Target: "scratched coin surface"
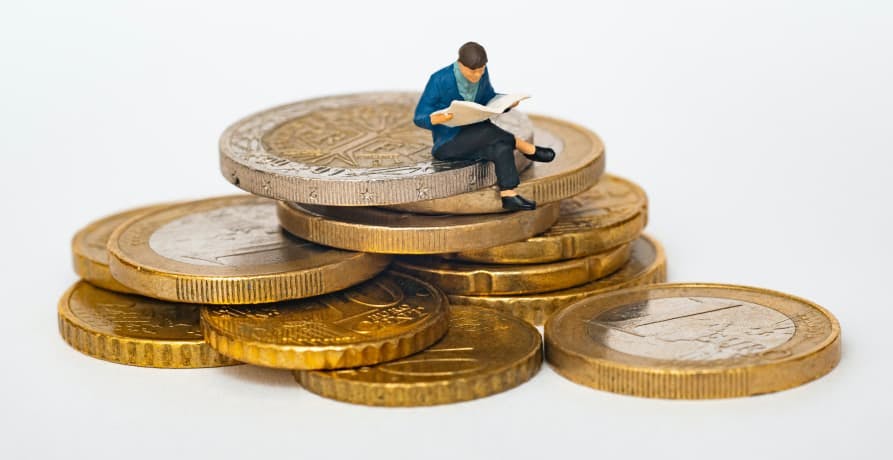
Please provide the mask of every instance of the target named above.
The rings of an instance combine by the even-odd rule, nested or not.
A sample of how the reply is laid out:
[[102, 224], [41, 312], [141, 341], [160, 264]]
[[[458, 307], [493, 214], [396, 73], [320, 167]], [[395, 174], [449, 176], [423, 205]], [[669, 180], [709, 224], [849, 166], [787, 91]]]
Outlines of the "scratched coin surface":
[[[590, 130], [566, 121], [542, 116], [532, 115], [530, 117], [534, 125], [534, 139], [536, 144], [553, 148], [556, 153], [555, 159], [548, 163], [535, 163], [520, 175], [520, 185], [515, 189], [523, 196], [536, 201], [538, 205], [551, 203], [575, 196], [589, 189], [595, 185], [604, 170], [605, 162], [605, 153], [604, 146], [600, 138]], [[506, 212], [502, 208], [498, 189], [496, 185], [442, 198], [388, 206], [393, 209], [418, 213], [437, 214], [481, 214]]]
[[786, 294], [753, 287], [712, 284], [666, 284], [627, 289], [585, 299], [557, 312], [545, 325], [546, 357], [558, 373], [575, 382], [607, 391], [645, 397], [684, 399], [728, 398], [768, 393], [791, 388], [819, 378], [832, 370], [840, 360], [840, 328], [836, 319], [827, 311], [812, 302]]
[[445, 258], [492, 264], [524, 264], [545, 263], [590, 256], [630, 242], [637, 238], [645, 227], [647, 219], [647, 198], [644, 191], [634, 183], [616, 176], [605, 174], [595, 186], [576, 196], [562, 200], [560, 204], [561, 209], [558, 221], [545, 232], [523, 241], [488, 248], [445, 255]]
[[540, 368], [542, 361], [542, 340], [536, 328], [514, 317], [492, 310], [473, 306], [451, 305], [450, 310], [450, 324], [448, 333], [433, 346], [419, 353], [397, 360], [373, 366], [333, 371], [295, 371], [295, 378], [307, 389], [322, 396], [346, 402], [377, 406], [425, 406], [458, 402], [484, 397], [513, 388], [529, 380]]
[[[235, 123], [223, 133], [219, 143], [221, 171], [231, 183], [254, 194], [282, 200], [325, 205], [362, 206], [402, 203], [448, 196], [475, 190], [494, 184], [496, 180], [494, 163], [481, 161], [437, 161], [431, 154], [432, 143], [431, 132], [417, 127], [412, 121], [419, 94], [408, 92], [379, 92], [333, 96], [307, 100], [277, 107], [249, 116]], [[532, 124], [520, 111], [504, 113], [501, 126], [524, 138], [532, 137]], [[516, 151], [516, 166], [523, 171], [531, 162]]]
[[198, 306], [186, 304], [175, 304], [138, 296], [109, 291], [82, 281], [72, 286], [62, 297], [58, 306], [58, 320], [60, 332], [64, 340], [74, 348], [92, 357], [117, 363], [137, 366], [161, 368], [195, 368], [231, 365], [239, 363], [218, 353], [205, 344], [200, 328]]
[[438, 289], [420, 280], [398, 273], [385, 273], [373, 279], [343, 291], [307, 299], [247, 307], [203, 307], [201, 314], [202, 328], [206, 340], [216, 351], [240, 361], [267, 367], [290, 369], [337, 369], [376, 364], [400, 358], [425, 349], [443, 336], [449, 326], [446, 297]]
[[109, 258], [107, 250], [108, 239], [114, 230], [124, 222], [131, 218], [166, 205], [153, 205], [129, 210], [104, 217], [89, 224], [77, 232], [71, 242], [74, 269], [77, 274], [90, 283], [100, 287], [118, 292], [133, 293], [133, 291], [120, 283], [112, 277], [109, 267]]
[[392, 269], [404, 272], [430, 282], [448, 294], [473, 295], [528, 294], [560, 290], [569, 288], [602, 278], [616, 271], [630, 259], [631, 244], [624, 244], [601, 253], [579, 258], [543, 264], [479, 264], [445, 260], [435, 256], [404, 256], [396, 258], [391, 265]]
[[450, 294], [449, 298], [452, 303], [470, 304], [492, 308], [510, 313], [535, 325], [540, 325], [556, 311], [581, 299], [613, 290], [648, 284], [666, 282], [666, 258], [663, 248], [656, 239], [644, 234], [631, 244], [631, 252], [628, 262], [611, 275], [573, 288], [535, 294], [513, 295], [476, 295]]
[[238, 195], [181, 203], [148, 212], [118, 227], [109, 239], [110, 269], [114, 278], [134, 291], [147, 296], [171, 301], [212, 304], [250, 304], [308, 297], [340, 290], [371, 278], [386, 268], [390, 260], [389, 256], [352, 252], [326, 247], [292, 237], [279, 227], [274, 200], [247, 195]]
[[522, 240], [546, 230], [559, 218], [559, 208], [557, 203], [538, 206], [535, 210], [498, 214], [470, 215], [422, 215], [375, 207], [354, 207], [322, 206], [280, 202], [278, 210], [280, 224], [289, 232], [301, 238], [327, 246], [374, 253], [403, 254], [434, 254], [481, 248]]

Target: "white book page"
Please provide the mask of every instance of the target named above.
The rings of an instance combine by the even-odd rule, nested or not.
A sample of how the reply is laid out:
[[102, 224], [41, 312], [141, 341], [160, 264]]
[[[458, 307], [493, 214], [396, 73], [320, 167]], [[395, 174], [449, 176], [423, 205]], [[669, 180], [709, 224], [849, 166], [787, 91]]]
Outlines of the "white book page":
[[523, 94], [512, 94], [502, 95], [495, 96], [486, 106], [474, 102], [457, 100], [452, 101], [449, 107], [439, 110], [433, 113], [453, 113], [453, 118], [449, 121], [442, 124], [451, 127], [462, 126], [480, 122], [502, 113], [516, 102], [529, 98], [530, 96]]

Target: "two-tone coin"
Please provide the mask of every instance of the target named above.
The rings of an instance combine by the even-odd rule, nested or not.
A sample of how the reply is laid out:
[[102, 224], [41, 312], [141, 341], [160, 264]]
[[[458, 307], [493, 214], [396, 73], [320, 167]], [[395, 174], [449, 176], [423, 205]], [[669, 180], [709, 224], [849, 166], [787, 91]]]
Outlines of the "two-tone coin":
[[289, 232], [301, 238], [327, 246], [373, 253], [406, 254], [433, 254], [483, 248], [521, 240], [545, 231], [559, 218], [559, 207], [557, 203], [538, 207], [534, 210], [509, 213], [476, 215], [425, 215], [397, 211], [376, 207], [357, 207], [327, 206], [280, 202], [278, 212], [280, 224]]
[[681, 399], [729, 398], [774, 392], [794, 387], [816, 379], [830, 372], [840, 360], [840, 327], [835, 318], [826, 310], [811, 302], [786, 294], [753, 287], [711, 284], [670, 284], [632, 288], [585, 299], [556, 313], [545, 325], [546, 358], [558, 373], [577, 383], [612, 392], [647, 397]]
[[165, 205], [153, 205], [125, 211], [104, 217], [90, 223], [76, 233], [71, 242], [74, 269], [75, 273], [92, 284], [113, 291], [127, 293], [134, 293], [131, 289], [123, 285], [113, 278], [109, 268], [109, 258], [107, 250], [107, 244], [110, 236], [117, 227], [129, 219]]
[[[595, 133], [587, 129], [569, 122], [543, 116], [531, 115], [535, 130], [535, 144], [553, 148], [556, 153], [555, 159], [548, 163], [536, 163], [520, 175], [520, 184], [516, 189], [519, 194], [536, 201], [538, 205], [556, 202], [579, 194], [593, 187], [597, 182], [604, 169], [605, 161], [604, 145]], [[438, 214], [479, 214], [504, 212], [497, 186], [485, 188], [447, 197], [388, 206], [393, 209], [417, 213]]]
[[181, 203], [148, 212], [119, 226], [109, 238], [110, 270], [116, 280], [136, 292], [154, 298], [181, 302], [215, 304], [245, 304], [271, 302], [320, 295], [349, 287], [375, 276], [389, 264], [391, 258], [385, 255], [351, 252], [322, 246], [295, 238], [280, 229], [276, 215], [276, 201], [248, 195], [239, 195]]
[[443, 293], [430, 284], [403, 274], [387, 272], [371, 280], [339, 292], [306, 299], [247, 307], [203, 307], [201, 314], [202, 330], [206, 340], [219, 353], [243, 362], [268, 367], [288, 369], [337, 369], [376, 364], [400, 358], [425, 349], [443, 336], [449, 325], [446, 299]]
[[514, 295], [538, 293], [566, 289], [605, 277], [616, 271], [628, 261], [631, 253], [631, 244], [625, 244], [604, 252], [584, 257], [543, 264], [517, 264], [513, 265], [479, 264], [445, 260], [435, 256], [405, 256], [396, 258], [391, 265], [392, 269], [404, 272], [430, 282], [449, 294], [472, 295]]
[[593, 255], [630, 242], [639, 237], [647, 222], [647, 198], [644, 190], [632, 182], [612, 175], [604, 175], [597, 185], [576, 196], [562, 200], [560, 204], [561, 209], [558, 221], [545, 232], [523, 241], [489, 248], [446, 255], [443, 257], [473, 262], [495, 264], [512, 264], [545, 263]]
[[[231, 183], [251, 193], [281, 200], [323, 205], [362, 206], [402, 203], [443, 197], [480, 189], [496, 183], [495, 168], [491, 161], [441, 161], [433, 159], [431, 133], [413, 125], [414, 109], [419, 97], [418, 93], [380, 92], [343, 95], [306, 100], [273, 108], [247, 117], [230, 126], [222, 135], [219, 143], [221, 171]], [[504, 128], [515, 131], [519, 136], [527, 138], [533, 130], [529, 121], [521, 112], [505, 114]], [[530, 161], [516, 151], [516, 166], [520, 172], [530, 165]]]
[[510, 313], [535, 325], [540, 325], [557, 310], [587, 297], [613, 290], [647, 284], [660, 283], [666, 281], [666, 256], [660, 243], [646, 234], [633, 242], [629, 261], [617, 271], [606, 277], [573, 288], [536, 294], [516, 295], [494, 295], [484, 296], [453, 294], [449, 295], [450, 302], [455, 303], [476, 305], [492, 308]]
[[303, 371], [295, 373], [296, 379], [307, 389], [322, 396], [345, 402], [377, 406], [424, 406], [459, 402], [487, 396], [513, 388], [529, 380], [540, 369], [542, 358], [540, 334], [534, 327], [512, 316], [489, 309], [470, 306], [452, 305], [450, 309], [450, 327], [445, 336], [433, 346], [421, 352], [404, 358], [373, 366], [333, 371]]
[[148, 298], [109, 291], [82, 281], [72, 286], [62, 297], [58, 306], [59, 331], [64, 340], [74, 348], [92, 357], [117, 363], [137, 366], [161, 368], [196, 368], [232, 365], [238, 362], [219, 354], [208, 346], [203, 339], [199, 321], [199, 305], [170, 303]]

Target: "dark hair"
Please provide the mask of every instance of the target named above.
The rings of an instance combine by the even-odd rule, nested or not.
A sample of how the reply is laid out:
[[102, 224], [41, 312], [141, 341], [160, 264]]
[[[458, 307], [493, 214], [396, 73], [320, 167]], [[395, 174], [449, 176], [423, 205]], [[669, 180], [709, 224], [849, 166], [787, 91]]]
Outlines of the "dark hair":
[[488, 61], [485, 49], [479, 44], [475, 42], [467, 42], [460, 47], [458, 61], [465, 66], [472, 69], [477, 69], [484, 66]]

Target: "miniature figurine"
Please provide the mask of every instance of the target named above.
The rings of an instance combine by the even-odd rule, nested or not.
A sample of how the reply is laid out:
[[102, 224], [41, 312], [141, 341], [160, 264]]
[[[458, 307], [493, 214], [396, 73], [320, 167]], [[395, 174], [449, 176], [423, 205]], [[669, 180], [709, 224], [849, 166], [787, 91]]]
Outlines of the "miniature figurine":
[[[514, 160], [514, 148], [518, 150], [532, 161], [547, 162], [554, 160], [555, 152], [550, 148], [536, 146], [517, 137], [492, 123], [489, 119], [462, 126], [447, 126], [455, 114], [443, 111], [454, 101], [472, 101], [485, 106], [497, 96], [490, 82], [486, 66], [488, 61], [485, 49], [477, 42], [467, 42], [459, 48], [458, 60], [432, 74], [417, 105], [414, 116], [414, 123], [419, 127], [431, 130], [434, 143], [432, 154], [437, 160], [486, 160], [494, 162], [497, 181], [503, 208], [510, 210], [535, 210], [536, 203], [521, 196], [514, 190], [519, 185], [520, 179]], [[517, 106], [519, 101], [514, 101], [505, 111]]]

